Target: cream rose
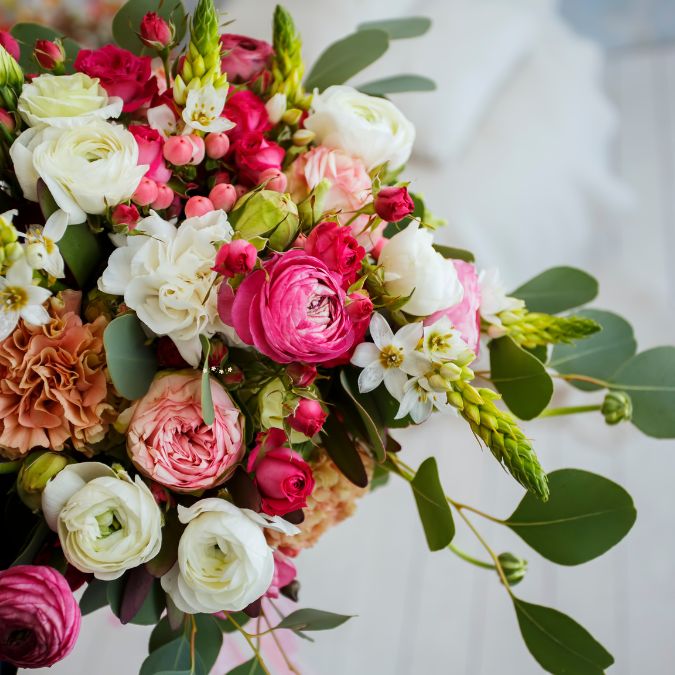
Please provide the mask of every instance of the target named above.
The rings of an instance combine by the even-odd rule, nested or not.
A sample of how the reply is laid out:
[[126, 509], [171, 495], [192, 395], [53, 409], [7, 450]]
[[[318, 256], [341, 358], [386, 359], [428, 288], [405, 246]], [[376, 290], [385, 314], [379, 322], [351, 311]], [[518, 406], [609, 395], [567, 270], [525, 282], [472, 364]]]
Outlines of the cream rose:
[[406, 297], [412, 294], [410, 298], [402, 308], [405, 312], [417, 316], [427, 316], [435, 312], [452, 307], [461, 301], [463, 296], [463, 289], [452, 261], [445, 258], [432, 247], [433, 237], [431, 232], [421, 228], [415, 220], [404, 230], [398, 233], [383, 246], [378, 262], [383, 268], [386, 291], [393, 296]]
[[124, 471], [116, 473], [107, 465], [95, 461], [67, 466], [47, 484], [42, 497], [43, 511], [48, 524], [57, 531], [64, 554], [69, 563], [84, 573], [92, 573], [100, 580], [118, 579], [126, 570], [140, 565], [154, 558], [160, 550], [162, 521], [161, 512], [146, 484], [137, 476], [134, 482]]
[[85, 221], [88, 214], [103, 214], [107, 209], [129, 199], [137, 188], [149, 166], [137, 164], [139, 150], [134, 136], [123, 127], [99, 120], [90, 120], [87, 124], [64, 130], [52, 127], [32, 128], [23, 132], [9, 149], [18, 180], [27, 199], [37, 202], [37, 183], [40, 178], [44, 181], [57, 204], [68, 215], [69, 223], [80, 223]]
[[315, 93], [312, 102], [312, 109], [304, 124], [305, 128], [315, 133], [318, 144], [341, 150], [362, 160], [369, 170], [388, 162], [391, 169], [399, 168], [406, 163], [410, 156], [415, 137], [415, 129], [411, 122], [389, 100], [364, 94], [349, 86], [337, 85], [329, 87], [321, 94]]
[[291, 535], [299, 531], [296, 527], [278, 518], [267, 518], [246, 509], [240, 509], [224, 499], [208, 498], [198, 502], [189, 508], [178, 506], [179, 520], [187, 525], [180, 539], [176, 564], [161, 580], [162, 587], [180, 610], [189, 613], [214, 613], [220, 611], [240, 611], [264, 594], [271, 584], [274, 572], [273, 550], [268, 545], [262, 530], [266, 526]]
[[69, 128], [86, 124], [95, 119], [117, 118], [122, 111], [123, 101], [120, 97], [109, 97], [97, 79], [93, 79], [82, 72], [69, 75], [56, 76], [49, 74], [43, 74], [24, 85], [23, 89], [18, 101], [18, 110], [25, 122], [32, 127], [44, 125], [62, 128]]

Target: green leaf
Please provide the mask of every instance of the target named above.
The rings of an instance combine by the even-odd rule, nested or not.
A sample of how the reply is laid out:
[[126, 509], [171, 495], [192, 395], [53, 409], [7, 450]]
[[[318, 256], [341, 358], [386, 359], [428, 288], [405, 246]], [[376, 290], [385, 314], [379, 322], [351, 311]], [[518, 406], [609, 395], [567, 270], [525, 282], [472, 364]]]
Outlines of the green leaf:
[[597, 296], [598, 284], [594, 278], [580, 269], [569, 267], [556, 267], [547, 270], [518, 288], [511, 295], [524, 300], [529, 311], [554, 314], [583, 305], [591, 301]]
[[593, 675], [602, 675], [605, 669], [614, 663], [613, 657], [582, 626], [566, 615], [554, 609], [525, 602], [517, 598], [512, 598], [522, 636], [530, 652], [541, 666], [548, 672], [556, 674]]
[[259, 661], [254, 657], [254, 658], [238, 666], [234, 669], [228, 672], [227, 675], [264, 675], [264, 671], [260, 665]]
[[108, 369], [114, 385], [120, 395], [129, 400], [134, 400], [142, 397], [148, 390], [158, 367], [156, 354], [146, 343], [147, 339], [143, 330], [140, 321], [134, 313], [128, 313], [115, 318], [106, 328], [104, 334], [104, 343]]
[[[156, 675], [162, 672], [169, 672], [190, 673], [191, 664], [190, 649], [190, 644], [183, 633], [179, 638], [167, 643], [150, 653], [141, 666], [139, 675]], [[205, 671], [197, 652], [197, 661], [200, 667], [194, 672], [198, 672], [202, 675], [207, 675], [208, 671]]]
[[388, 94], [411, 92], [424, 92], [433, 91], [437, 88], [435, 82], [427, 77], [411, 74], [403, 74], [389, 77], [369, 82], [358, 86], [358, 90], [369, 95], [380, 96]]
[[549, 473], [550, 499], [545, 503], [528, 493], [505, 523], [530, 546], [547, 559], [562, 565], [578, 565], [591, 560], [603, 554], [624, 538], [635, 522], [636, 511], [631, 497], [622, 487], [602, 476], [576, 469], [563, 469]]
[[364, 488], [368, 486], [368, 476], [360, 455], [353, 441], [337, 418], [335, 414], [328, 416], [324, 426], [323, 443], [328, 454], [342, 474], [355, 485]]
[[442, 550], [448, 546], [454, 537], [455, 529], [452, 514], [439, 478], [436, 458], [430, 457], [420, 465], [411, 484], [418, 511], [424, 530], [430, 551]]
[[629, 394], [633, 405], [632, 423], [644, 433], [655, 438], [675, 438], [675, 346], [664, 346], [655, 348], [636, 355], [621, 367], [611, 379], [613, 389], [622, 390]]
[[179, 638], [182, 632], [182, 627], [175, 630], [171, 628], [168, 618], [164, 616], [157, 624], [150, 635], [149, 644], [149, 652], [155, 651], [161, 647]]
[[387, 33], [382, 30], [363, 30], [352, 34], [332, 44], [321, 54], [308, 75], [305, 84], [306, 89], [310, 91], [316, 89], [322, 91], [330, 86], [344, 83], [377, 60], [388, 50], [389, 40]]
[[13, 562], [11, 566], [32, 564], [35, 557], [47, 538], [50, 534], [50, 530], [45, 521], [41, 519], [34, 525], [29, 534], [26, 542], [16, 559]]
[[[19, 23], [13, 26], [11, 33], [21, 46], [21, 56], [19, 60], [19, 64], [25, 72], [35, 72], [39, 67], [37, 63], [33, 58], [33, 54], [35, 42], [39, 39], [52, 40], [63, 38], [63, 34], [58, 32], [51, 28], [40, 24], [25, 22], [27, 23]], [[72, 65], [80, 49], [80, 45], [70, 38], [64, 38], [63, 43], [64, 49], [66, 53], [67, 72], [72, 72]]]
[[432, 25], [431, 19], [427, 17], [417, 16], [413, 16], [368, 22], [364, 22], [358, 26], [357, 30], [362, 31], [376, 29], [385, 31], [391, 40], [398, 39], [405, 39], [417, 37], [426, 33]]
[[[592, 319], [602, 326], [602, 330], [581, 341], [570, 344], [562, 344], [554, 346], [549, 366], [561, 374], [578, 374], [608, 381], [624, 363], [636, 353], [637, 345], [631, 325], [623, 318], [610, 312], [598, 310], [583, 310], [576, 313], [580, 316]], [[573, 381], [569, 383], [581, 390], [590, 391], [600, 389], [600, 387], [590, 383]]]
[[[238, 632], [238, 629], [233, 622], [227, 619], [218, 619], [221, 630], [224, 633], [231, 633]], [[232, 617], [241, 628], [248, 623], [251, 619], [245, 612], [231, 612]]]
[[102, 248], [99, 240], [86, 223], [68, 225], [64, 236], [59, 240], [58, 245], [66, 266], [72, 273], [80, 288], [84, 288], [97, 268], [102, 255]]
[[176, 28], [176, 43], [180, 42], [185, 34], [187, 25], [185, 10], [180, 0], [167, 0], [163, 2], [149, 2], [149, 0], [130, 0], [119, 9], [113, 20], [112, 27], [113, 36], [119, 46], [132, 52], [137, 55], [146, 54], [154, 55], [154, 51], [146, 47], [138, 37], [141, 21], [145, 14], [149, 11], [155, 12], [168, 21], [173, 21]]
[[212, 384], [209, 371], [209, 358], [211, 350], [211, 345], [209, 340], [204, 335], [200, 335], [199, 338], [202, 345], [202, 350], [204, 362], [202, 373], [201, 390], [201, 399], [202, 417], [205, 424], [209, 426], [213, 425], [215, 418], [215, 414], [211, 388]]
[[468, 250], [452, 247], [436, 244], [432, 247], [446, 259], [453, 259], [462, 260], [466, 262], [474, 262], [475, 258], [474, 254]]
[[354, 404], [365, 425], [370, 443], [371, 450], [373, 451], [378, 462], [384, 462], [386, 458], [386, 452], [380, 431], [375, 423], [367, 411], [358, 399], [352, 392], [348, 381], [346, 372], [343, 369], [340, 374], [340, 382], [343, 388]]
[[102, 581], [94, 578], [88, 584], [80, 600], [79, 604], [82, 615], [86, 615], [108, 605], [107, 590], [107, 582]]
[[159, 620], [166, 606], [165, 595], [159, 579], [155, 579], [143, 566], [131, 570], [125, 577], [124, 589], [119, 607], [119, 612], [115, 612], [123, 623], [131, 623], [137, 625], [155, 625]]
[[179, 541], [184, 527], [178, 520], [177, 512], [173, 509], [164, 514], [165, 522], [162, 528], [162, 541], [160, 550], [156, 557], [144, 564], [149, 573], [158, 578], [167, 573], [174, 565], [177, 559]]
[[342, 615], [321, 610], [307, 608], [297, 610], [285, 617], [276, 627], [298, 631], [316, 631], [329, 630], [340, 626], [354, 616]]
[[518, 346], [510, 337], [506, 336], [489, 342], [491, 373], [491, 378], [506, 404], [513, 413], [521, 419], [528, 420], [537, 417], [547, 406], [553, 394], [553, 382], [545, 367], [537, 357]]

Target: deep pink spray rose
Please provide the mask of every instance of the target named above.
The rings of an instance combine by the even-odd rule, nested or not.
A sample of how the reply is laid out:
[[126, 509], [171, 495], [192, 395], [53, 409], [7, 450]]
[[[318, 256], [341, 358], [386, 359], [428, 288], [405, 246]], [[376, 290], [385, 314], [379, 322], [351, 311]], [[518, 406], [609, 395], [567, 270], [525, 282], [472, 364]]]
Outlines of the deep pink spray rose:
[[195, 371], [159, 373], [154, 380], [148, 392], [134, 406], [127, 434], [127, 450], [136, 468], [147, 477], [162, 485], [178, 492], [190, 492], [214, 487], [227, 479], [244, 453], [242, 415], [224, 388], [214, 380], [210, 381], [215, 415], [214, 425], [208, 426], [203, 422], [201, 404], [201, 374]]
[[225, 302], [218, 303], [224, 323], [229, 320], [242, 340], [278, 363], [302, 362], [312, 364], [323, 363], [339, 357], [352, 348], [355, 341], [355, 326], [347, 307], [347, 299], [340, 275], [330, 271], [323, 262], [298, 250], [291, 250], [268, 261], [261, 270], [257, 270], [245, 278], [239, 287], [228, 311], [225, 311]]
[[310, 438], [311, 438], [321, 431], [327, 417], [327, 414], [319, 402], [315, 400], [306, 398], [301, 398], [298, 403], [297, 407], [293, 413], [288, 419], [289, 424], [292, 429], [301, 433]]
[[286, 373], [291, 379], [295, 386], [304, 387], [308, 387], [313, 383], [317, 376], [317, 371], [316, 367], [305, 364], [293, 363], [286, 368]]
[[472, 351], [478, 354], [480, 341], [480, 311], [481, 295], [477, 271], [473, 264], [460, 260], [452, 260], [464, 290], [463, 298], [461, 302], [449, 308], [435, 313], [425, 319], [424, 325], [432, 325], [440, 318], [446, 316], [460, 333], [462, 337]]
[[382, 187], [374, 201], [375, 211], [380, 218], [387, 222], [396, 222], [401, 220], [412, 213], [415, 207], [414, 203], [405, 186]]
[[269, 169], [280, 169], [285, 155], [284, 149], [276, 143], [269, 141], [259, 132], [249, 132], [242, 135], [233, 145], [234, 158], [239, 171], [240, 182], [253, 186], [259, 183], [260, 174]]
[[20, 57], [20, 48], [18, 43], [16, 39], [12, 36], [10, 32], [5, 30], [0, 30], [0, 44], [14, 59], [18, 61]]
[[138, 57], [131, 52], [113, 45], [107, 45], [95, 50], [80, 50], [76, 58], [74, 65], [75, 70], [86, 74], [94, 78], [99, 78], [101, 86], [107, 91], [108, 95], [122, 98], [124, 102], [123, 112], [133, 112], [152, 99], [158, 91], [156, 78], [152, 75], [151, 57]]
[[163, 153], [164, 140], [157, 130], [145, 125], [135, 125], [129, 125], [128, 129], [134, 137], [139, 148], [138, 165], [147, 165], [150, 167], [144, 176], [158, 183], [166, 183], [171, 179], [172, 173], [166, 166]]
[[234, 34], [224, 34], [220, 36], [223, 54], [221, 61], [221, 71], [227, 74], [230, 81], [237, 83], [250, 81], [262, 73], [269, 64], [273, 53], [272, 45], [264, 41], [254, 39], [250, 37]]
[[249, 472], [254, 472], [254, 480], [262, 498], [262, 510], [269, 515], [283, 515], [305, 507], [307, 498], [314, 488], [314, 480], [310, 466], [300, 454], [287, 447], [286, 433], [280, 429], [272, 428], [266, 433], [258, 435], [257, 444], [250, 454], [247, 468]]
[[343, 276], [347, 288], [353, 283], [361, 267], [361, 263], [366, 253], [364, 249], [352, 235], [351, 229], [336, 222], [327, 221], [319, 224], [311, 231], [305, 243], [304, 249], [306, 253], [322, 260], [331, 271], [337, 272]]
[[223, 113], [225, 117], [237, 125], [228, 131], [229, 138], [234, 142], [246, 133], [253, 132], [259, 134], [263, 133], [272, 127], [264, 102], [252, 92], [247, 90], [243, 90], [233, 93], [226, 103]]
[[80, 609], [65, 578], [55, 569], [45, 566], [19, 565], [0, 572], [0, 662], [5, 661], [21, 668], [37, 668], [48, 667], [61, 660], [71, 652], [79, 634], [81, 619]]
[[174, 32], [168, 23], [160, 16], [154, 12], [147, 12], [141, 20], [139, 37], [146, 46], [157, 49], [166, 48], [173, 40], [174, 36]]
[[227, 277], [231, 278], [240, 274], [246, 274], [253, 270], [255, 266], [257, 258], [257, 250], [252, 244], [244, 239], [236, 239], [232, 241], [224, 243], [217, 253], [213, 270]]
[[264, 596], [272, 599], [278, 598], [280, 594], [280, 590], [287, 586], [297, 578], [297, 570], [292, 560], [276, 549], [273, 554], [274, 562], [274, 573], [272, 581], [269, 588]]

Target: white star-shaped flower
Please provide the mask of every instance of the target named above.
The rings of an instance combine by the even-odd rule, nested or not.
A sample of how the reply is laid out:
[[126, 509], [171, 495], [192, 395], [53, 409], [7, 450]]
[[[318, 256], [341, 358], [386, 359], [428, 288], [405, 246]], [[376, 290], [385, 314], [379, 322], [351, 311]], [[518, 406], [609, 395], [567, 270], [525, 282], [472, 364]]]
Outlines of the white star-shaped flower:
[[407, 381], [404, 388], [404, 394], [400, 402], [400, 406], [395, 419], [403, 419], [408, 413], [416, 424], [420, 424], [428, 419], [434, 409], [443, 412], [448, 412], [453, 410], [452, 406], [447, 402], [447, 393], [434, 391], [425, 376], [413, 378]]
[[44, 227], [37, 225], [32, 225], [28, 230], [25, 236], [26, 243], [25, 252], [26, 260], [31, 268], [37, 270], [43, 270], [53, 277], [60, 278], [65, 277], [64, 260], [56, 243], [65, 235], [68, 224], [68, 213], [58, 209], [47, 221]]
[[214, 133], [224, 132], [234, 127], [234, 123], [225, 117], [221, 116], [225, 105], [227, 94], [227, 87], [216, 89], [212, 84], [188, 91], [186, 104], [182, 114], [186, 127], [185, 132], [188, 133], [195, 129], [205, 132]]
[[52, 295], [49, 290], [33, 285], [33, 271], [24, 259], [20, 259], [9, 268], [5, 277], [0, 277], [0, 340], [3, 340], [10, 335], [15, 328], [20, 318], [33, 325], [43, 325], [50, 320], [49, 314], [42, 304]]
[[453, 327], [451, 322], [445, 315], [431, 325], [424, 327], [423, 342], [423, 349], [425, 354], [432, 362], [439, 363], [449, 361], [473, 359], [474, 355], [462, 338], [460, 332]]

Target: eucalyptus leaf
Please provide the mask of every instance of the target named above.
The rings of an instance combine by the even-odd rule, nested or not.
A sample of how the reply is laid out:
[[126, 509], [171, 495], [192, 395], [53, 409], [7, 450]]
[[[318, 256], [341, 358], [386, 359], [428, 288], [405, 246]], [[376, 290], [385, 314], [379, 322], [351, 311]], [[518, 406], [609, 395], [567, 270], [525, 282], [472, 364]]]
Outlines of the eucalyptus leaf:
[[412, 92], [423, 92], [434, 91], [437, 87], [434, 81], [426, 77], [413, 74], [402, 74], [381, 79], [365, 83], [358, 86], [358, 90], [364, 93], [375, 96], [381, 96], [389, 94]]
[[45, 521], [41, 518], [32, 528], [24, 545], [16, 559], [13, 562], [11, 566], [32, 564], [33, 560], [51, 532]]
[[94, 578], [88, 583], [80, 600], [79, 605], [82, 615], [86, 615], [108, 605], [107, 590], [107, 582]]
[[[139, 566], [130, 570], [126, 576], [126, 580], [119, 610], [119, 617], [122, 624], [128, 623], [134, 618], [149, 595], [153, 585], [154, 577], [146, 570], [144, 566]], [[157, 618], [152, 623], [156, 623], [159, 619], [159, 612]]]
[[491, 379], [508, 407], [519, 419], [528, 420], [537, 417], [547, 406], [553, 394], [553, 382], [544, 365], [537, 357], [520, 347], [508, 335], [489, 342], [491, 373]]
[[346, 615], [342, 615], [321, 610], [307, 608], [297, 610], [286, 616], [276, 627], [298, 631], [320, 631], [333, 629], [343, 624], [354, 616]]
[[400, 39], [407, 39], [417, 37], [423, 35], [430, 29], [432, 22], [430, 18], [419, 16], [413, 16], [367, 22], [358, 25], [358, 31], [377, 29], [385, 31], [391, 40]]
[[569, 267], [556, 267], [547, 270], [518, 288], [511, 295], [524, 300], [529, 311], [556, 314], [585, 304], [593, 300], [598, 294], [598, 281], [580, 269]]
[[[21, 52], [19, 63], [24, 72], [35, 72], [39, 65], [33, 57], [35, 42], [40, 39], [52, 41], [63, 38], [63, 34], [58, 32], [50, 27], [39, 24], [27, 22], [22, 22], [14, 25], [11, 30], [11, 35], [21, 44]], [[73, 72], [72, 65], [80, 49], [80, 45], [70, 38], [64, 38], [63, 45], [66, 55], [66, 72]]]
[[[219, 625], [223, 633], [233, 633], [238, 631], [238, 629], [234, 623], [228, 619], [218, 619]], [[251, 619], [249, 616], [243, 612], [235, 612], [229, 613], [239, 627], [242, 627], [248, 623]]]
[[432, 247], [446, 259], [462, 260], [466, 262], [474, 262], [475, 258], [474, 254], [468, 250], [452, 247], [436, 244]]
[[182, 632], [182, 627], [175, 630], [171, 627], [169, 622], [168, 617], [163, 617], [157, 624], [150, 635], [149, 642], [149, 652], [155, 651], [161, 647], [179, 638]]
[[232, 670], [228, 671], [227, 675], [264, 675], [264, 671], [261, 666], [259, 661], [255, 657], [250, 660], [241, 664]]
[[139, 36], [141, 22], [144, 16], [149, 10], [158, 14], [168, 22], [172, 21], [176, 29], [176, 43], [180, 42], [185, 34], [187, 26], [187, 22], [185, 10], [180, 0], [165, 0], [161, 2], [150, 2], [146, 0], [130, 0], [117, 11], [112, 23], [112, 30], [114, 38], [119, 46], [132, 52], [137, 55], [145, 54], [154, 55], [154, 51], [144, 45]]
[[209, 426], [213, 425], [215, 418], [215, 414], [211, 388], [212, 384], [209, 369], [209, 360], [211, 349], [211, 345], [209, 339], [202, 334], [199, 337], [201, 343], [204, 363], [203, 365], [201, 387], [201, 401], [202, 417], [205, 424]]
[[549, 474], [550, 499], [545, 503], [528, 493], [505, 523], [530, 546], [547, 559], [562, 565], [578, 565], [589, 561], [603, 554], [623, 539], [633, 526], [636, 518], [636, 511], [631, 497], [621, 486], [599, 475], [576, 469], [562, 469]]
[[335, 414], [328, 416], [324, 426], [323, 444], [328, 454], [341, 472], [346, 478], [359, 487], [365, 488], [368, 484], [368, 476], [362, 460], [353, 440], [349, 436]]

